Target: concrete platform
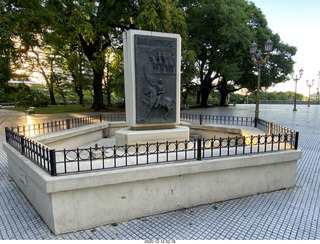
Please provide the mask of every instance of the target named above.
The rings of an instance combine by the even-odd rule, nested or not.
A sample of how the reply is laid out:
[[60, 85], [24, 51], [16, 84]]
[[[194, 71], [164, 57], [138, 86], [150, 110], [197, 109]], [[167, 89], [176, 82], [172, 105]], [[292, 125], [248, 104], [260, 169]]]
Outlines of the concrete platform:
[[107, 170], [80, 174], [52, 177], [22, 155], [17, 155], [15, 149], [5, 143], [4, 148], [7, 153], [10, 175], [52, 231], [56, 234], [60, 234], [128, 220], [195, 206], [229, 200], [236, 198], [278, 190], [295, 186], [297, 161], [301, 156], [301, 151], [296, 150], [218, 158], [199, 161], [193, 160], [154, 165], [147, 167], [130, 167], [114, 170]]
[[119, 130], [115, 133], [116, 145], [120, 146], [121, 145], [135, 145], [136, 143], [140, 144], [160, 142], [164, 142], [169, 141], [169, 142], [176, 141], [182, 141], [189, 140], [189, 128], [185, 126], [177, 126], [176, 128], [168, 129], [164, 129], [142, 130], [132, 130], [127, 128]]

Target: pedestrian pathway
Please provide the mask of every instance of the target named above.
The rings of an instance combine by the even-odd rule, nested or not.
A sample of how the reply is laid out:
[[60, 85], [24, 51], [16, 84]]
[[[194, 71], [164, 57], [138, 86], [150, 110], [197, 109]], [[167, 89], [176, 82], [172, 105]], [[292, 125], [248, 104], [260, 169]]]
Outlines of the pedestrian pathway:
[[[82, 239], [123, 240], [151, 239], [172, 240], [212, 239], [227, 240], [269, 240], [282, 239], [287, 240], [320, 239], [320, 176], [320, 142], [320, 106], [297, 106], [298, 111], [294, 113], [289, 105], [261, 105], [260, 117], [266, 120], [274, 122], [300, 132], [299, 148], [304, 153], [298, 163], [296, 187], [279, 191], [257, 195], [170, 212], [124, 222], [56, 236], [52, 234], [48, 228], [9, 176], [6, 155], [2, 148], [5, 126], [12, 126], [56, 120], [83, 116], [87, 114], [38, 115], [26, 116], [22, 113], [0, 109], [0, 239], [5, 240], [27, 239], [48, 240], [78, 240]], [[254, 116], [254, 105], [237, 105], [226, 108], [212, 108], [197, 110], [187, 110], [182, 112], [190, 113], [239, 116]]]

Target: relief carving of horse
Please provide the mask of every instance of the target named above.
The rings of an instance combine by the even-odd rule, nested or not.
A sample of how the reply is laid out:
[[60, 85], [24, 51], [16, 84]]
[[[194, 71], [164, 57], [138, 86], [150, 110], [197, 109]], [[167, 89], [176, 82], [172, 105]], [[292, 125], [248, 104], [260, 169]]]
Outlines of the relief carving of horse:
[[175, 105], [175, 101], [169, 97], [159, 94], [159, 91], [156, 90], [154, 86], [148, 85], [145, 93], [145, 97], [143, 100], [143, 102], [146, 106], [145, 112], [142, 120], [145, 121], [149, 114], [152, 108], [164, 108], [166, 112], [163, 119], [167, 120], [168, 114], [171, 112]]

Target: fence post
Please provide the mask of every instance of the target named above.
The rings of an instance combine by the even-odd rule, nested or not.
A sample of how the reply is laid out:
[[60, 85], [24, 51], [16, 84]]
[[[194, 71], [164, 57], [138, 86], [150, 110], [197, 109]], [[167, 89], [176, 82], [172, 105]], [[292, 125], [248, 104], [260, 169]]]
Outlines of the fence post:
[[22, 136], [20, 137], [21, 149], [21, 154], [24, 155], [25, 155], [25, 140], [24, 136]]
[[54, 149], [49, 151], [50, 155], [50, 159], [51, 171], [51, 176], [55, 176], [57, 175], [56, 168], [56, 160], [55, 155], [55, 151]]
[[293, 149], [297, 150], [298, 148], [299, 134], [299, 132], [296, 132], [295, 135], [295, 148]]
[[9, 140], [9, 128], [7, 127], [5, 127], [5, 131], [6, 141], [8, 144]]
[[99, 115], [100, 119], [100, 122], [102, 122], [102, 114]]
[[200, 125], [202, 125], [203, 117], [203, 115], [200, 115]]
[[273, 129], [273, 124], [274, 123], [270, 122], [269, 134], [272, 134], [273, 130], [272, 127]]
[[201, 145], [201, 140], [203, 139], [197, 139], [197, 160], [201, 160], [201, 148], [202, 150]]
[[70, 119], [66, 119], [67, 129], [70, 129]]

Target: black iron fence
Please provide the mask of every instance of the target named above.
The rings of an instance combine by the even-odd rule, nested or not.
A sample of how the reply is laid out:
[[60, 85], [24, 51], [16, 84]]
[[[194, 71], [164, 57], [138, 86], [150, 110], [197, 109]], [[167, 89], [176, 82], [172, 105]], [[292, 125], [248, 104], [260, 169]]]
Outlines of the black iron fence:
[[202, 125], [203, 123], [220, 124], [232, 125], [245, 126], [253, 126], [254, 124], [254, 120], [252, 117], [248, 117], [228, 116], [213, 115], [191, 114], [181, 114], [180, 119], [183, 121], [194, 122], [198, 122]]
[[20, 135], [16, 132], [13, 131], [8, 128], [5, 128], [6, 142], [9, 144], [22, 154], [28, 158], [40, 167], [51, 174], [51, 175], [55, 175], [55, 170], [54, 172], [56, 162], [55, 161], [55, 155], [54, 150], [50, 150], [45, 146], [38, 143], [30, 139]]
[[[144, 165], [174, 161], [193, 160], [201, 160], [205, 158], [211, 158], [227, 156], [233, 156], [287, 150], [296, 150], [298, 147], [298, 141], [299, 133], [295, 131], [273, 123], [262, 120], [258, 120], [258, 128], [266, 132], [266, 134], [256, 136], [201, 139], [186, 141], [163, 142], [129, 145], [106, 147], [95, 147], [58, 150], [50, 149], [45, 146], [40, 144], [24, 136], [27, 135], [40, 134], [77, 127], [88, 124], [105, 121], [118, 121], [123, 120], [124, 115], [112, 115], [108, 114], [107, 116], [101, 115], [69, 120], [49, 122], [36, 125], [11, 128], [6, 128], [6, 141], [23, 155], [27, 157], [53, 176], [81, 172], [124, 167], [139, 165]], [[214, 123], [247, 126], [255, 126], [252, 118], [243, 117], [200, 115], [181, 115], [181, 120], [203, 124], [204, 123]]]
[[108, 147], [86, 148], [80, 148], [68, 150], [56, 150], [56, 175], [63, 174], [89, 171], [140, 165], [144, 165], [174, 161], [195, 160], [200, 160], [204, 158], [213, 158], [227, 156], [232, 156], [294, 149], [296, 145], [296, 133], [289, 134], [280, 134], [262, 135], [246, 137], [213, 138], [209, 139], [200, 139], [188, 141], [162, 142]]
[[[253, 117], [226, 116], [215, 115], [181, 114], [180, 118], [181, 118], [182, 121], [192, 122], [196, 122], [203, 126], [204, 123], [213, 124], [236, 125], [239, 126], [255, 126], [255, 122]], [[291, 129], [285, 127], [272, 122], [270, 122], [260, 119], [258, 119], [257, 126], [257, 128], [267, 133], [274, 134], [288, 134], [295, 133], [295, 131]]]
[[125, 114], [117, 113], [115, 114], [101, 114], [97, 115], [78, 118], [74, 118], [70, 119], [54, 121], [20, 126], [15, 127], [11, 127], [11, 130], [15, 132], [19, 135], [27, 136], [29, 137], [31, 136], [44, 134], [53, 132], [63, 130], [74, 128], [95, 123], [110, 121], [125, 121], [126, 119]]

